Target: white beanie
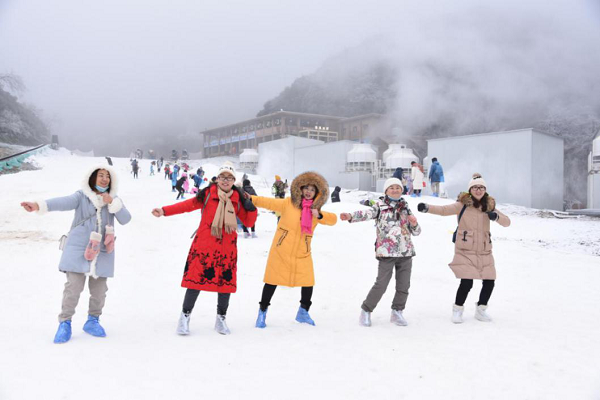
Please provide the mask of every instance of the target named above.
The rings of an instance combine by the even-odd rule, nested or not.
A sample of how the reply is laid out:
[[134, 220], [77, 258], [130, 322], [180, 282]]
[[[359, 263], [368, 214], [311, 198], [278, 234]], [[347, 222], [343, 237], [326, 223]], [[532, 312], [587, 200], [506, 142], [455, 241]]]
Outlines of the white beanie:
[[220, 168], [217, 174], [217, 176], [221, 175], [223, 173], [227, 173], [231, 174], [235, 179], [236, 177], [236, 172], [234, 166], [229, 162], [225, 162]]
[[384, 189], [383, 191], [385, 195], [385, 193], [390, 186], [395, 185], [399, 185], [401, 189], [402, 192], [403, 190], [403, 186], [401, 181], [397, 178], [389, 178], [385, 181], [384, 185]]
[[477, 186], [480, 185], [486, 187], [487, 190], [487, 186], [486, 183], [482, 177], [481, 174], [477, 173], [474, 173], [472, 178], [470, 182], [469, 181], [468, 191], [470, 191], [473, 186]]

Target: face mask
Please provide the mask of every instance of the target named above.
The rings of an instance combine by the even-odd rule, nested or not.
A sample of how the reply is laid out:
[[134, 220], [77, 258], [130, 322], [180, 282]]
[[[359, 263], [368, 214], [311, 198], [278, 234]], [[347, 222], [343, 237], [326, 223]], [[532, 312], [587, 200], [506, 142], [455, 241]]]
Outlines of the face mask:
[[393, 201], [399, 201], [401, 197], [395, 198], [389, 195], [387, 195], [388, 198]]
[[95, 188], [101, 193], [105, 193], [108, 189], [108, 187], [102, 187], [98, 185], [95, 185]]

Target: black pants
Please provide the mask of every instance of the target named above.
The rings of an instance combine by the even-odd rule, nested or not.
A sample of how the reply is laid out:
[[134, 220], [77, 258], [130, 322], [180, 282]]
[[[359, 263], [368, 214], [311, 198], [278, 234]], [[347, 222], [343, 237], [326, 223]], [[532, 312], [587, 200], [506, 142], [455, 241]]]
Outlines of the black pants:
[[[184, 299], [183, 306], [183, 314], [190, 314], [193, 309], [199, 294], [201, 290], [191, 289], [187, 289]], [[220, 315], [226, 315], [229, 304], [230, 297], [231, 293], [218, 293], [218, 298], [217, 313]]]
[[181, 196], [182, 199], [184, 196], [185, 190], [182, 188], [184, 187], [176, 186], [176, 188], [179, 193], [176, 199], [178, 200]]
[[[459, 306], [463, 306], [467, 298], [468, 294], [470, 290], [473, 286], [473, 279], [461, 279], [461, 282], [457, 291], [455, 304]], [[478, 305], [487, 305], [490, 298], [495, 285], [495, 280], [483, 280]]]
[[413, 193], [417, 195], [419, 195], [421, 192], [421, 190], [413, 190]]
[[[265, 283], [263, 288], [262, 297], [260, 303], [260, 309], [264, 311], [269, 307], [272, 298], [277, 287], [277, 285], [273, 285]], [[312, 303], [311, 300], [313, 292], [313, 286], [309, 287], [301, 287], [301, 299], [300, 301], [301, 307], [308, 311]]]
[[137, 179], [138, 177], [138, 170], [136, 169], [134, 169], [133, 172], [134, 179]]
[[[241, 227], [243, 228], [243, 232], [248, 233], [249, 231], [247, 227], [245, 226]], [[251, 232], [255, 232], [255, 225], [250, 228]]]

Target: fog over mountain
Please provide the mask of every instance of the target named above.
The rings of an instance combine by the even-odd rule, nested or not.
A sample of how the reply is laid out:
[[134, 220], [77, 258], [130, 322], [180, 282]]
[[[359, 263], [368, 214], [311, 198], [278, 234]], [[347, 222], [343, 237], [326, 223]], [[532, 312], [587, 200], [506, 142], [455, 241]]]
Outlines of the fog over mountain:
[[567, 192], [584, 199], [585, 160], [590, 141], [600, 125], [600, 74], [600, 7], [595, 0], [517, 1], [386, 1], [342, 5], [333, 1], [290, 3], [268, 0], [250, 3], [190, 2], [82, 2], [73, 0], [57, 3], [11, 0], [0, 3], [0, 71], [21, 75], [28, 89], [18, 99], [40, 108], [53, 133], [60, 135], [64, 144], [105, 154], [127, 154], [132, 147], [167, 148], [186, 145], [192, 151], [200, 149], [197, 132], [280, 109], [349, 116], [370, 112], [387, 113], [392, 120], [399, 140], [423, 147], [425, 138], [533, 127], [564, 136], [567, 155]]

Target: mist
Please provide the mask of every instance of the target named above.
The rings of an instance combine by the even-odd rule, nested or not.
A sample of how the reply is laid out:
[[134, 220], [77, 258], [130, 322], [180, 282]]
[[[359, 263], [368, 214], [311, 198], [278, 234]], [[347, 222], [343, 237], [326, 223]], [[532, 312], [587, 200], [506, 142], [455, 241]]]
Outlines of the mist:
[[[197, 4], [183, 1], [108, 2], [96, 3], [71, 0], [53, 4], [41, 1], [4, 1], [0, 7], [0, 70], [21, 75], [28, 88], [22, 98], [42, 109], [53, 130], [63, 141], [85, 150], [93, 146], [108, 154], [128, 154], [134, 143], [168, 147], [178, 140], [192, 152], [201, 149], [198, 131], [254, 117], [266, 100], [274, 97], [297, 78], [315, 72], [331, 90], [345, 91], [337, 83], [383, 61], [392, 67], [397, 74], [388, 111], [402, 136], [419, 136], [433, 130], [437, 136], [529, 127], [533, 122], [557, 116], [580, 114], [600, 115], [600, 74], [600, 9], [597, 2], [585, 0], [544, 2], [490, 1], [417, 2], [389, 1], [338, 5], [335, 1], [292, 3], [271, 1]], [[351, 50], [361, 45], [359, 55]]]

